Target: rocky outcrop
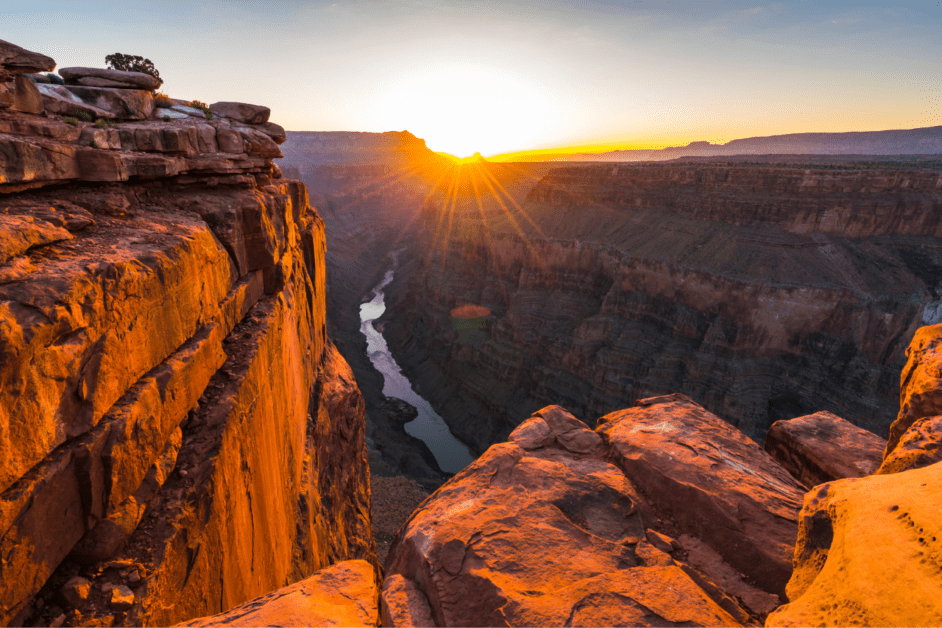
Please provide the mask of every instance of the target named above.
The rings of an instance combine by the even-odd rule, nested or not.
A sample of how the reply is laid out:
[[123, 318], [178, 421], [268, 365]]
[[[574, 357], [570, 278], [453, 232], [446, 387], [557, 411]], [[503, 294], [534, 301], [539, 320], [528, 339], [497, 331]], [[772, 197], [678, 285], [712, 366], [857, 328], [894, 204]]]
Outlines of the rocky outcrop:
[[751, 625], [777, 606], [789, 575], [802, 489], [762, 450], [730, 426], [680, 395], [641, 401], [637, 407], [605, 416], [594, 431], [558, 406], [545, 407], [514, 430], [508, 442], [495, 445], [426, 500], [401, 529], [387, 559], [381, 611], [386, 625]]
[[774, 423], [766, 435], [764, 449], [794, 477], [806, 487], [811, 487], [838, 479], [871, 475], [882, 463], [886, 441], [872, 433], [857, 427], [847, 421], [828, 412], [819, 412], [812, 415]]
[[881, 475], [929, 466], [942, 461], [942, 415], [919, 419], [905, 432], [895, 448], [883, 459], [882, 463], [875, 473]]
[[[545, 403], [560, 403], [588, 422], [641, 398], [681, 391], [761, 443], [773, 422], [825, 410], [881, 436], [898, 409], [896, 381], [905, 359], [903, 351], [917, 328], [935, 320], [942, 281], [942, 251], [938, 237], [942, 194], [937, 173], [855, 169], [851, 163], [838, 170], [678, 164], [638, 166], [591, 166], [558, 168], [545, 175], [522, 203], [480, 212], [472, 194], [428, 203], [415, 248], [418, 258], [409, 278], [390, 284], [385, 335], [393, 353], [419, 393], [426, 397], [459, 437], [481, 453]], [[474, 343], [461, 337], [450, 312], [462, 305], [478, 305], [492, 311]]]
[[[326, 337], [324, 228], [301, 183], [284, 180], [270, 160], [278, 146], [260, 130], [226, 120], [153, 120], [99, 125], [0, 110], [0, 240], [4, 241], [0, 271], [0, 548], [0, 623], [162, 625], [219, 612], [346, 559], [376, 560], [370, 529], [369, 487], [362, 399], [349, 368]], [[216, 137], [230, 131], [245, 139], [245, 154], [220, 153]]]
[[942, 482], [942, 464], [935, 465], [894, 474], [841, 480], [822, 485], [806, 495], [800, 518], [800, 529], [795, 555], [795, 572], [788, 586], [789, 603], [768, 616], [768, 626], [903, 626], [936, 625], [942, 622], [942, 528], [937, 514]]
[[379, 626], [379, 588], [374, 567], [366, 561], [356, 560], [342, 562], [320, 570], [311, 577], [237, 606], [227, 612], [179, 624], [187, 627], [223, 626]]

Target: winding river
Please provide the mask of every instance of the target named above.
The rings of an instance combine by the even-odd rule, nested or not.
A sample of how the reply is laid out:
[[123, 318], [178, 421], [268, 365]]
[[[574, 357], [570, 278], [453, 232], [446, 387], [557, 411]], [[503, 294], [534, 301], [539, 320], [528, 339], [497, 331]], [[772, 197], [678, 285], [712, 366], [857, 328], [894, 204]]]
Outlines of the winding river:
[[415, 392], [388, 349], [387, 343], [381, 333], [375, 329], [373, 322], [385, 311], [385, 306], [383, 289], [393, 280], [394, 270], [389, 270], [382, 281], [373, 289], [373, 300], [360, 306], [361, 331], [366, 338], [368, 356], [375, 367], [384, 377], [383, 395], [404, 400], [418, 410], [418, 417], [404, 426], [407, 433], [425, 442], [433, 454], [440, 468], [447, 473], [456, 473], [471, 463], [473, 459], [467, 447], [452, 434], [443, 419], [434, 411], [429, 403]]

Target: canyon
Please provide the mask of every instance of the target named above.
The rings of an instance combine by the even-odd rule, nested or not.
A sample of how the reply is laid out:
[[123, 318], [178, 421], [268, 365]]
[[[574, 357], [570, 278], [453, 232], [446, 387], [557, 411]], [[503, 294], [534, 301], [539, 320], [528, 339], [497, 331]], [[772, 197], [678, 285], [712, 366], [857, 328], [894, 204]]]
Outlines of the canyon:
[[[924, 164], [871, 168], [845, 163], [607, 165], [493, 164], [438, 155], [409, 133], [286, 133], [263, 106], [223, 102], [205, 106], [155, 96], [152, 79], [93, 68], [61, 68], [66, 84], [42, 87], [34, 75], [55, 69], [55, 60], [0, 40], [0, 622], [6, 625], [932, 625], [942, 623], [942, 532], [937, 515], [942, 479], [942, 330], [939, 287], [940, 173]], [[361, 333], [359, 310], [392, 267], [384, 314], [375, 323], [412, 382], [476, 458], [455, 473], [444, 473], [426, 444], [403, 429], [416, 410], [386, 395]]]

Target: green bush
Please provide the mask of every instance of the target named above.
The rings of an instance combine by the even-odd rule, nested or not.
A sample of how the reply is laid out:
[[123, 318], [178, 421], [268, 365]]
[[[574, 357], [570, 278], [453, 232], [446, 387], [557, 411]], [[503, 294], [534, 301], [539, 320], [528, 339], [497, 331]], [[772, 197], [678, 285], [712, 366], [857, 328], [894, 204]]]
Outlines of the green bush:
[[108, 124], [106, 120], [102, 118], [100, 118], [95, 122], [94, 126], [97, 128], [107, 128]]
[[38, 74], [33, 75], [25, 75], [29, 78], [35, 83], [42, 83], [46, 84], [51, 83], [50, 79], [46, 75]]
[[61, 85], [65, 84], [64, 80], [61, 76], [52, 73], [48, 73], [44, 75], [48, 80], [49, 83]]
[[119, 53], [113, 53], [115, 54], [107, 55], [105, 59], [109, 69], [137, 72], [141, 72], [149, 74], [158, 80], [162, 84], [159, 73], [151, 60], [138, 56]]
[[86, 122], [91, 122], [94, 120], [94, 116], [90, 112], [74, 109], [69, 112], [70, 116], [78, 120]]
[[79, 122], [73, 117], [64, 117], [64, 122], [73, 126], [78, 126]]
[[207, 119], [212, 119], [213, 115], [209, 108], [206, 104], [198, 100], [194, 100], [189, 103], [191, 107], [199, 109], [205, 114]]
[[173, 100], [165, 93], [161, 92], [154, 93], [155, 103], [155, 107], [160, 108], [171, 108], [174, 104]]

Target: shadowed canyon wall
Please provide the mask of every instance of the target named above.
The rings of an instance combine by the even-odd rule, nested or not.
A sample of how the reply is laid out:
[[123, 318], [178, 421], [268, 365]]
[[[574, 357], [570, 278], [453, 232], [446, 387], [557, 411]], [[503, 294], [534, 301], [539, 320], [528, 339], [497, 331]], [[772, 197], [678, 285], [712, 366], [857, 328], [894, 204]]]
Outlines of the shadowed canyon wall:
[[[301, 183], [284, 179], [273, 161], [285, 132], [268, 121], [268, 108], [222, 102], [211, 120], [193, 107], [155, 108], [151, 91], [102, 88], [98, 105], [86, 110], [111, 124], [64, 120], [53, 98], [26, 99], [36, 88], [28, 78], [18, 77], [15, 87], [36, 111], [0, 107], [0, 508], [0, 623], [165, 625], [219, 611], [302, 578], [337, 561], [359, 558], [374, 562], [362, 399], [351, 371], [326, 335], [325, 230]], [[0, 41], [4, 59], [34, 55]], [[115, 103], [133, 90], [138, 109], [130, 112]]]
[[[826, 409], [884, 437], [898, 409], [897, 378], [916, 327], [937, 321], [942, 287], [942, 249], [939, 245], [942, 185], [938, 172], [885, 170], [672, 164], [639, 166], [585, 166], [554, 169], [529, 191], [522, 205], [480, 211], [471, 200], [439, 198], [426, 204], [411, 275], [390, 285], [386, 329], [391, 348], [420, 393], [433, 403], [458, 436], [481, 452], [541, 406], [557, 402], [592, 425], [595, 418], [648, 396], [683, 392], [760, 443], [772, 422]], [[479, 329], [461, 331], [449, 312], [468, 303], [491, 310]]]

